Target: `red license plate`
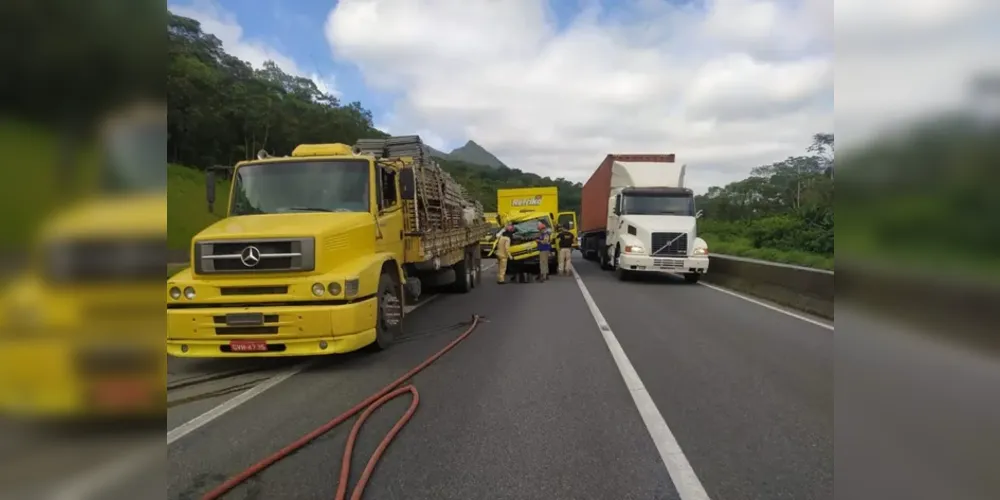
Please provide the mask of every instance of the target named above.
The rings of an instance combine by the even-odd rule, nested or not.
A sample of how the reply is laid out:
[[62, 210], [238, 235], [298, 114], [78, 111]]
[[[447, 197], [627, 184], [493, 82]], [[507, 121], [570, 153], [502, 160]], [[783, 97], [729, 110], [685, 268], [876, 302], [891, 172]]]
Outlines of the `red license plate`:
[[237, 341], [230, 341], [229, 345], [232, 352], [267, 352], [267, 345], [266, 341], [247, 340], [243, 341]]
[[94, 387], [93, 394], [97, 404], [105, 408], [121, 409], [145, 406], [150, 404], [154, 386], [149, 381], [139, 380], [109, 380], [96, 383]]

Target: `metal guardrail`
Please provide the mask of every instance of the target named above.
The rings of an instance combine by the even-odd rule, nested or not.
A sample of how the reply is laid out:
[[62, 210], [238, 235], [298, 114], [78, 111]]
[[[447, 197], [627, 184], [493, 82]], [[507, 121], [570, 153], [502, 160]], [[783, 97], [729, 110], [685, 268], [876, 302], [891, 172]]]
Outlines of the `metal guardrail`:
[[706, 281], [828, 319], [834, 319], [834, 305], [835, 293], [834, 272], [727, 255], [711, 254], [709, 272], [702, 278]]

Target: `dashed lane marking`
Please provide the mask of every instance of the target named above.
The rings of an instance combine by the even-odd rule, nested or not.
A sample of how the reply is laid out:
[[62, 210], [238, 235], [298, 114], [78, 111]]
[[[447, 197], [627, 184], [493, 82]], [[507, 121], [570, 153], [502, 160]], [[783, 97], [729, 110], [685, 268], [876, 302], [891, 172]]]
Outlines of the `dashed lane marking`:
[[681, 500], [710, 500], [708, 495], [682, 450], [674, 435], [656, 406], [637, 373], [577, 271], [572, 269], [575, 280], [629, 391]]

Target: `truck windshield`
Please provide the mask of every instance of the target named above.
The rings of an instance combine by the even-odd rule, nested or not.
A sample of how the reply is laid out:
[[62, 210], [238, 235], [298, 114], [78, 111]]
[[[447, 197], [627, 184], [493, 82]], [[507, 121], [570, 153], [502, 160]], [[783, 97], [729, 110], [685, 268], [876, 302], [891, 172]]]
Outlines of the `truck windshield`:
[[335, 161], [294, 161], [252, 164], [239, 167], [236, 172], [233, 187], [233, 198], [230, 215], [264, 214], [298, 212], [369, 212], [369, 162], [365, 160], [339, 160]]
[[695, 212], [694, 200], [692, 196], [639, 195], [630, 195], [625, 197], [624, 204], [624, 214], [643, 215], [665, 215], [694, 216]]
[[166, 171], [164, 167], [166, 160], [164, 146], [167, 136], [165, 119], [135, 123], [129, 123], [116, 127], [108, 132], [104, 139], [105, 162], [101, 177], [102, 188], [106, 192], [156, 191], [166, 189]]
[[551, 220], [547, 217], [539, 217], [523, 221], [515, 222], [513, 223], [515, 235], [524, 238], [533, 238], [539, 234], [538, 225], [540, 222], [545, 224], [547, 228], [551, 229], [552, 227]]

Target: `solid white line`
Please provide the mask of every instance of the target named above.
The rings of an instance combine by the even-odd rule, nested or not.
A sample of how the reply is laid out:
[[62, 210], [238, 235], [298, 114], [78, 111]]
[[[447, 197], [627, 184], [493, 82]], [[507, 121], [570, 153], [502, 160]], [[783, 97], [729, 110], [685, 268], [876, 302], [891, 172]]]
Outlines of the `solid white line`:
[[409, 314], [418, 308], [432, 301], [440, 296], [436, 294], [434, 295], [427, 296], [424, 300], [413, 305], [409, 305], [404, 307], [404, 314]]
[[54, 500], [84, 500], [98, 498], [100, 493], [114, 486], [125, 479], [131, 476], [158, 457], [163, 457], [164, 449], [158, 444], [151, 446], [144, 447], [117, 460], [106, 463], [74, 478], [58, 486], [56, 492], [48, 497]]
[[[211, 409], [199, 416], [167, 432], [167, 446], [204, 426], [228, 412], [302, 371], [308, 366], [309, 362], [293, 367], [286, 371], [272, 377], [259, 384]], [[428, 296], [423, 302], [411, 306], [410, 312], [434, 300], [438, 295]], [[482, 269], [489, 270], [496, 264], [492, 264]]]
[[709, 288], [741, 299], [755, 304], [780, 313], [820, 327], [833, 331], [835, 330], [834, 325], [822, 322], [784, 309], [738, 293], [714, 285], [703, 283], [699, 284]]
[[580, 276], [575, 269], [571, 269], [585, 301], [600, 331], [655, 445], [681, 500], [709, 500], [708, 495], [687, 459], [677, 441], [611, 329], [589, 292]]
[[307, 362], [291, 368], [272, 377], [211, 409], [199, 416], [167, 432], [167, 446], [204, 426], [228, 412], [270, 389], [305, 369], [311, 363]]

